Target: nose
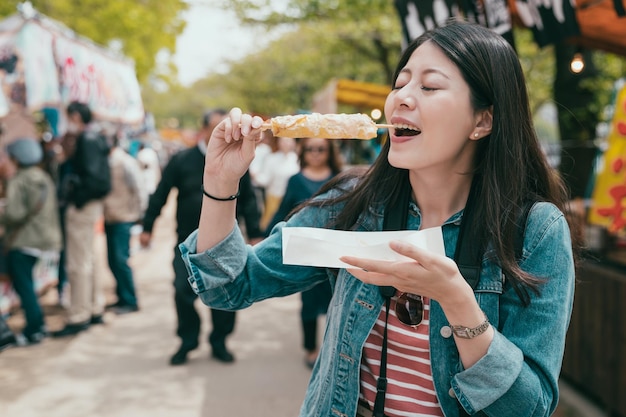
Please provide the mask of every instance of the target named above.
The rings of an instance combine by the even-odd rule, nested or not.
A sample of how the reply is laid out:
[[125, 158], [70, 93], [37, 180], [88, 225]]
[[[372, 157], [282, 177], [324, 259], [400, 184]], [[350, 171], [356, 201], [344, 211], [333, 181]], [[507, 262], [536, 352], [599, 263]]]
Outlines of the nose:
[[399, 107], [402, 106], [411, 109], [415, 107], [416, 101], [415, 97], [411, 91], [408, 87], [404, 87], [396, 91], [394, 98], [394, 105]]

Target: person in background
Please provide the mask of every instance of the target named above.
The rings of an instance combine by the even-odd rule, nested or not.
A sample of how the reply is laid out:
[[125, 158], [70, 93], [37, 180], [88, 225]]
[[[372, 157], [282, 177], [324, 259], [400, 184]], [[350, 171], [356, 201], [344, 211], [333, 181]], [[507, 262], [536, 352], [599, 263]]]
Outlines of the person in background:
[[146, 145], [142, 141], [139, 145], [139, 149], [136, 157], [140, 165], [144, 183], [146, 189], [149, 196], [155, 191], [161, 176], [161, 168], [158, 153], [151, 147]]
[[[302, 138], [298, 144], [298, 157], [300, 165], [300, 172], [291, 177], [287, 184], [286, 190], [279, 207], [265, 232], [267, 233], [278, 223], [288, 218], [289, 214], [299, 205], [311, 197], [327, 182], [342, 171], [343, 163], [337, 147], [334, 141], [321, 138]], [[332, 295], [332, 289], [329, 281], [325, 281], [301, 293], [302, 304], [301, 311], [301, 322], [303, 338], [303, 346], [306, 352], [305, 364], [312, 369], [318, 356], [318, 320], [319, 316], [326, 314]]]
[[[186, 363], [189, 352], [198, 347], [201, 327], [201, 319], [194, 305], [197, 297], [187, 280], [188, 274], [181, 258], [178, 246], [197, 226], [199, 220], [202, 201], [202, 178], [197, 174], [203, 170], [207, 143], [214, 128], [225, 116], [226, 111], [219, 109], [205, 113], [202, 122], [202, 128], [197, 137], [197, 145], [173, 155], [163, 170], [161, 179], [155, 191], [150, 198], [147, 210], [143, 219], [143, 230], [140, 236], [141, 247], [148, 247], [152, 238], [152, 229], [173, 188], [178, 190], [176, 207], [177, 237], [177, 244], [174, 249], [173, 267], [174, 271], [174, 296], [177, 318], [177, 334], [181, 341], [180, 346], [170, 359], [170, 365], [180, 365]], [[222, 362], [234, 362], [234, 356], [226, 347], [226, 338], [234, 331], [236, 312], [217, 309], [211, 309], [212, 329], [208, 339], [212, 349], [212, 357]], [[239, 191], [237, 201], [238, 214], [244, 217], [248, 237], [254, 241], [260, 240], [262, 236], [259, 226], [260, 213], [249, 175], [245, 174], [239, 182]]]
[[[392, 125], [379, 158], [365, 170], [349, 170], [328, 182], [317, 196], [286, 221], [274, 227], [270, 236], [255, 246], [246, 245], [234, 220], [234, 202], [219, 200], [236, 192], [239, 180], [253, 158], [263, 120], [234, 108], [212, 133], [203, 174], [205, 194], [199, 226], [180, 247], [191, 285], [205, 304], [213, 308], [242, 309], [267, 298], [287, 296], [328, 280], [334, 287], [323, 341], [299, 416], [448, 416], [549, 417], [559, 403], [559, 378], [575, 291], [575, 261], [579, 246], [567, 217], [568, 192], [559, 174], [550, 167], [534, 130], [523, 71], [514, 48], [500, 35], [477, 24], [454, 22], [424, 33], [409, 44], [400, 57], [384, 107], [386, 121]], [[388, 242], [388, 249], [399, 255], [395, 261], [336, 255], [346, 267], [331, 268], [283, 264], [283, 234], [289, 227], [307, 227], [360, 232], [431, 229], [442, 239], [444, 254], [399, 239]], [[472, 260], [456, 263], [457, 243]]]
[[59, 142], [57, 147], [59, 151], [56, 180], [59, 215], [63, 237], [63, 246], [60, 253], [57, 290], [58, 294], [59, 306], [65, 306], [70, 304], [67, 298], [69, 283], [65, 264], [66, 258], [66, 252], [65, 248], [66, 244], [65, 227], [65, 214], [69, 201], [67, 200], [69, 183], [71, 183], [72, 171], [70, 159], [74, 152], [78, 133], [65, 132], [65, 134], [59, 138]]
[[249, 167], [249, 173], [252, 183], [257, 195], [257, 199], [260, 203], [260, 209], [262, 213], [264, 211], [265, 197], [265, 188], [256, 182], [256, 178], [262, 170], [267, 156], [273, 153], [272, 144], [275, 144], [275, 137], [270, 129], [263, 131], [261, 140], [257, 145], [254, 158]]
[[299, 171], [299, 166], [295, 139], [284, 137], [274, 137], [274, 151], [264, 157], [262, 166], [258, 168], [254, 177], [254, 183], [258, 186], [263, 188], [265, 199], [263, 213], [260, 224], [263, 230], [267, 229], [268, 225], [277, 209], [283, 197], [289, 178]]
[[50, 175], [38, 166], [44, 156], [39, 142], [31, 138], [20, 138], [7, 145], [7, 152], [10, 158], [17, 166], [17, 171], [14, 176], [8, 179], [6, 193], [6, 205], [0, 215], [0, 224], [5, 228], [4, 243], [6, 251], [7, 270], [14, 289], [20, 299], [25, 318], [26, 324], [22, 331], [26, 344], [40, 343], [48, 334], [42, 309], [36, 291], [33, 270], [38, 259], [48, 253], [58, 254], [62, 244], [61, 228], [58, 216], [58, 208], [55, 185]]
[[116, 301], [106, 307], [117, 314], [125, 314], [139, 310], [135, 284], [132, 270], [129, 265], [131, 229], [142, 217], [147, 204], [148, 195], [138, 161], [119, 146], [119, 137], [113, 136], [113, 144], [109, 157], [111, 172], [111, 190], [104, 200], [104, 230], [106, 235], [108, 264], [116, 282]]
[[69, 104], [66, 111], [68, 119], [68, 131], [76, 140], [74, 148], [70, 153], [65, 167], [68, 171], [64, 176], [60, 191], [65, 209], [65, 267], [70, 287], [70, 301], [66, 317], [66, 325], [61, 329], [52, 333], [52, 337], [63, 337], [75, 335], [87, 329], [92, 325], [104, 323], [103, 316], [105, 304], [101, 286], [102, 271], [95, 266], [95, 234], [97, 222], [101, 220], [103, 215], [103, 199], [111, 189], [110, 170], [108, 161], [109, 145], [105, 137], [92, 121], [93, 117], [91, 110], [86, 104], [75, 101]]

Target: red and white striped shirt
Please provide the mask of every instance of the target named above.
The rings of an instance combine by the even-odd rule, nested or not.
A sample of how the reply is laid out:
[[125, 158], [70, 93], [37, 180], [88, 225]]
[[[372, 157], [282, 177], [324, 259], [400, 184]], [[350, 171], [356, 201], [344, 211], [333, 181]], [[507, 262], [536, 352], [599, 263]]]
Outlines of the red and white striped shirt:
[[[387, 389], [385, 399], [385, 414], [390, 417], [423, 416], [444, 416], [434, 390], [431, 367], [429, 345], [429, 318], [430, 300], [424, 297], [424, 314], [422, 323], [416, 328], [401, 323], [396, 316], [395, 311], [396, 294], [391, 300], [388, 321], [387, 338]], [[381, 352], [386, 312], [386, 308], [384, 304], [381, 312], [364, 346], [360, 374], [360, 387], [361, 397], [367, 401], [372, 409], [376, 395], [376, 382], [380, 374]]]

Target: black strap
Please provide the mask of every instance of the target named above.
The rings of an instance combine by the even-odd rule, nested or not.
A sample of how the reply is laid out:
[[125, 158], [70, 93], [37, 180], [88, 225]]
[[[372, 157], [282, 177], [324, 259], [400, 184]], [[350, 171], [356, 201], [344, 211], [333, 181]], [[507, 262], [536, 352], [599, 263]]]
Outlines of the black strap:
[[387, 369], [387, 327], [391, 297], [385, 297], [386, 308], [385, 321], [385, 325], [383, 335], [383, 340], [381, 350], [381, 358], [380, 371], [377, 383], [377, 392], [374, 405], [373, 413], [373, 417], [384, 417], [384, 410], [385, 396], [387, 385], [386, 371]]
[[[408, 217], [408, 206], [410, 201], [411, 189], [407, 176], [405, 183], [401, 187], [400, 192], [396, 201], [392, 201], [385, 209], [383, 223], [383, 230], [388, 231], [397, 231], [406, 229]], [[380, 292], [383, 297], [391, 297], [395, 294], [396, 288], [389, 286], [381, 286], [379, 288]]]
[[[388, 318], [391, 301], [391, 297], [395, 294], [396, 290], [393, 286], [379, 286], [380, 294], [385, 298], [386, 308], [385, 325], [381, 350], [380, 373], [377, 382], [377, 391], [374, 406], [373, 417], [384, 417], [384, 407], [387, 384], [386, 372], [387, 366], [387, 328]], [[405, 230], [408, 218], [408, 207], [410, 199], [411, 189], [407, 176], [405, 184], [401, 184], [400, 192], [396, 201], [390, 202], [385, 209], [383, 224], [383, 230], [390, 231]]]
[[623, 5], [622, 0], [613, 0], [614, 5], [615, 9], [616, 12], [619, 17], [623, 17], [626, 16], [626, 10]]
[[475, 178], [470, 189], [467, 202], [463, 213], [456, 246], [454, 259], [462, 275], [471, 287], [475, 289], [479, 281], [482, 257], [484, 250], [477, 239], [466, 238], [468, 227], [473, 224], [473, 207], [476, 196], [479, 195], [479, 186], [480, 182], [478, 178]]

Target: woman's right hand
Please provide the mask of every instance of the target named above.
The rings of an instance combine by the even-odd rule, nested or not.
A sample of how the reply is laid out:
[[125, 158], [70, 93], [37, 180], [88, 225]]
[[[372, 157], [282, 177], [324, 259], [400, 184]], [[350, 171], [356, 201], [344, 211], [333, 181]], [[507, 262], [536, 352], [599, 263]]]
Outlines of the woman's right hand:
[[211, 135], [207, 148], [204, 173], [204, 183], [207, 190], [210, 184], [212, 190], [219, 194], [219, 184], [224, 185], [226, 190], [239, 182], [240, 178], [244, 175], [254, 157], [256, 145], [261, 139], [261, 127], [264, 120], [260, 117], [242, 113], [240, 108], [233, 108], [225, 118], [216, 126]]

